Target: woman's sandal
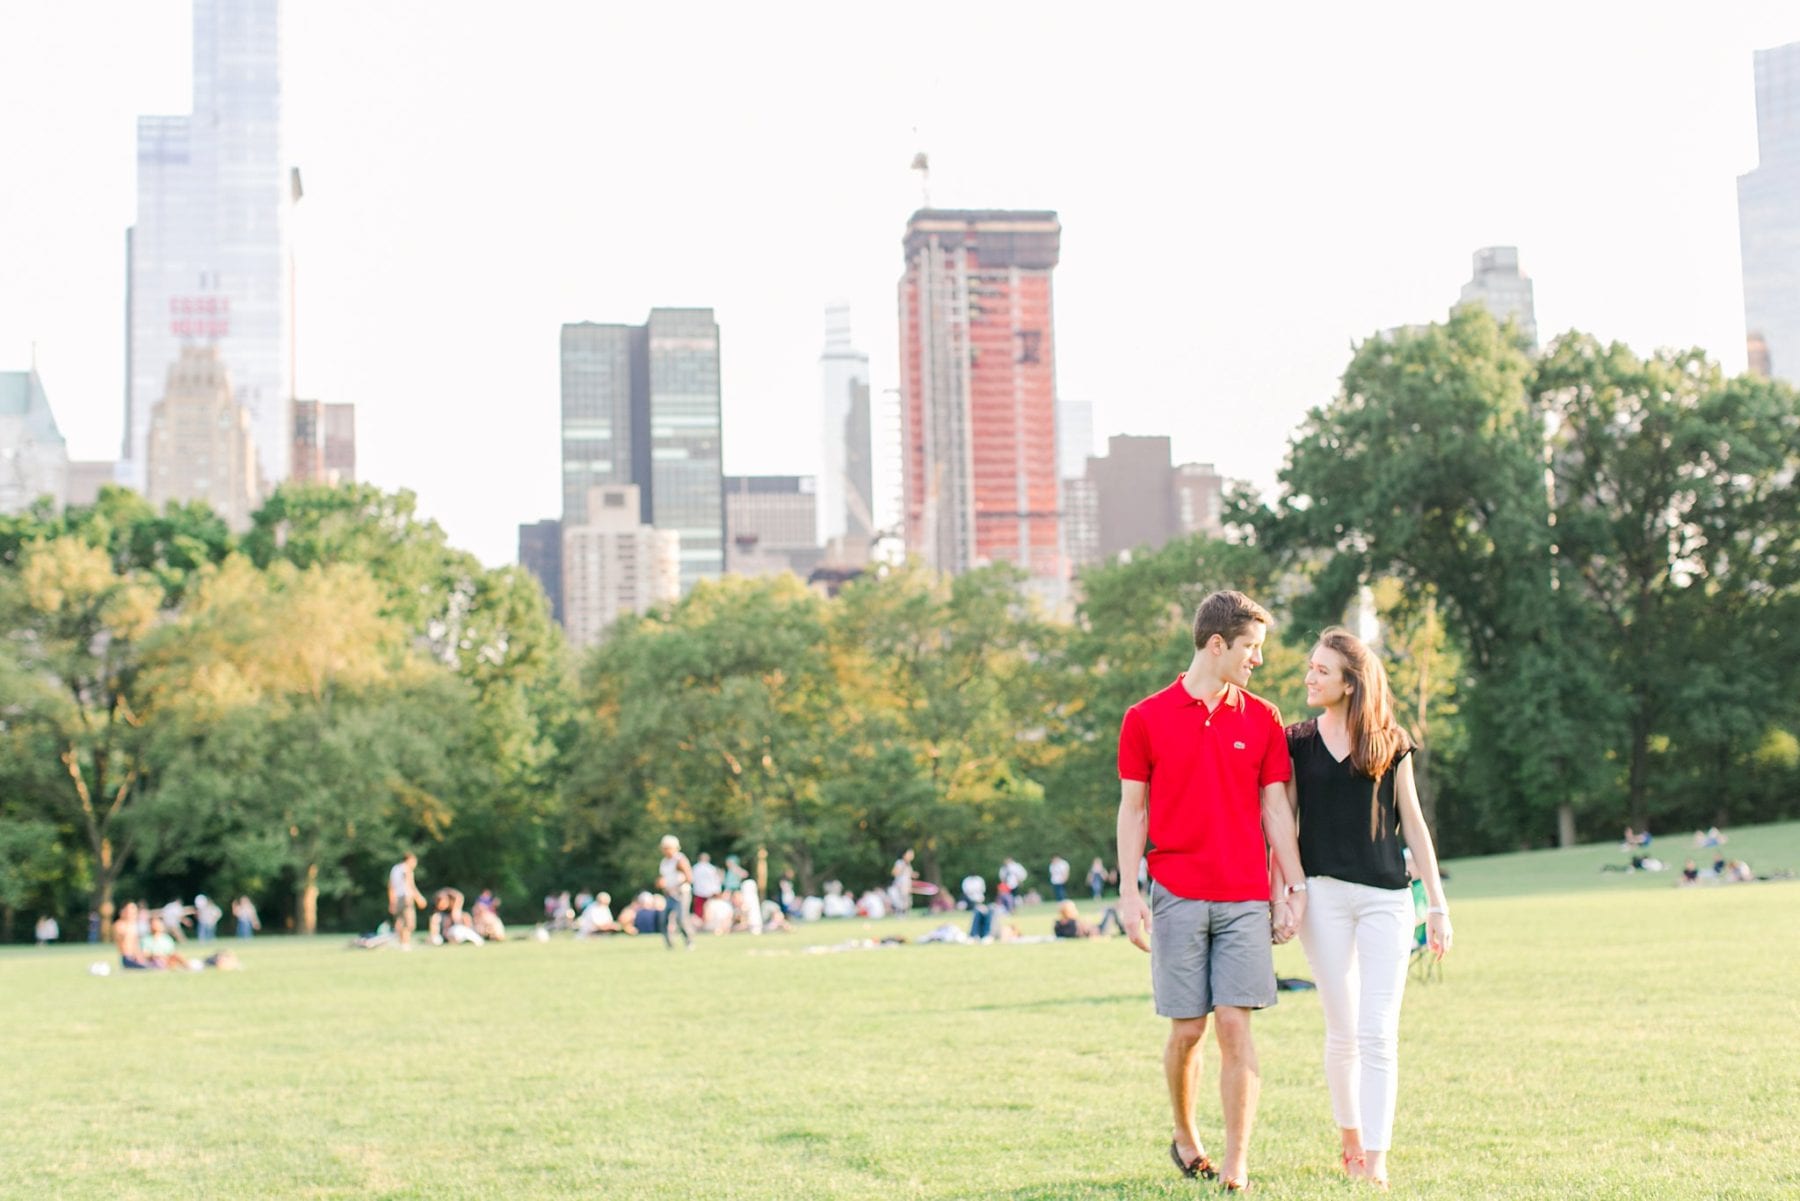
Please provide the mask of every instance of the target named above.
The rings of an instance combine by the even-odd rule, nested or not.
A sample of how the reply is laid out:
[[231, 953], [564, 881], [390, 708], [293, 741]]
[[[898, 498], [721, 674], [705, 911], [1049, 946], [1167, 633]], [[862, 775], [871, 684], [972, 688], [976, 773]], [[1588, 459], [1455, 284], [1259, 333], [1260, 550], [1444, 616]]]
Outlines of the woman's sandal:
[[1366, 1179], [1366, 1155], [1362, 1154], [1353, 1155], [1345, 1150], [1340, 1156], [1342, 1168], [1347, 1176], [1353, 1179]]
[[1217, 1179], [1217, 1168], [1203, 1150], [1191, 1161], [1185, 1161], [1180, 1154], [1177, 1142], [1172, 1140], [1169, 1146], [1170, 1157], [1185, 1177], [1190, 1178]]
[[1224, 1192], [1248, 1192], [1250, 1188], [1248, 1178], [1235, 1180], [1227, 1179], [1221, 1179], [1221, 1186]]

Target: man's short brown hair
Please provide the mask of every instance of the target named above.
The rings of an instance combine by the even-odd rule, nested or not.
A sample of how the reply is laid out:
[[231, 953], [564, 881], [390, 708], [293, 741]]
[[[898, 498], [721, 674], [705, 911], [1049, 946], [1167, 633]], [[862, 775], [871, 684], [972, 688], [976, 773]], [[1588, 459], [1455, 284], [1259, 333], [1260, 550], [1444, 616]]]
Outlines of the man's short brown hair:
[[1272, 624], [1272, 618], [1268, 611], [1240, 591], [1224, 590], [1209, 594], [1197, 607], [1194, 620], [1194, 644], [1196, 649], [1203, 649], [1214, 634], [1221, 635], [1228, 647], [1254, 623]]

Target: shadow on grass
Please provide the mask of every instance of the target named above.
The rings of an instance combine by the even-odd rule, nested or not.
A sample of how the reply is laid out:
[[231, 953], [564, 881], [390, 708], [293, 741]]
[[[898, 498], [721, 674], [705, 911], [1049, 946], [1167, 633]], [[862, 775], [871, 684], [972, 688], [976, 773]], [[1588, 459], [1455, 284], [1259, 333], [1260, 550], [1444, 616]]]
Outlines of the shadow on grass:
[[1071, 997], [1061, 997], [1021, 1002], [999, 1002], [985, 1005], [957, 1006], [941, 1011], [962, 1013], [1031, 1010], [1076, 1007], [1089, 1007], [1134, 1002], [1144, 1002], [1150, 1000], [1150, 994], [1146, 991], [1105, 996]]
[[[1008, 1201], [1112, 1201], [1116, 1199], [1139, 1199], [1150, 1197], [1196, 1196], [1197, 1192], [1195, 1182], [1183, 1180], [1173, 1181], [1164, 1186], [1147, 1182], [1142, 1176], [1084, 1182], [1034, 1186], [1004, 1194]], [[1217, 1192], [1216, 1188], [1208, 1188], [1207, 1193]]]

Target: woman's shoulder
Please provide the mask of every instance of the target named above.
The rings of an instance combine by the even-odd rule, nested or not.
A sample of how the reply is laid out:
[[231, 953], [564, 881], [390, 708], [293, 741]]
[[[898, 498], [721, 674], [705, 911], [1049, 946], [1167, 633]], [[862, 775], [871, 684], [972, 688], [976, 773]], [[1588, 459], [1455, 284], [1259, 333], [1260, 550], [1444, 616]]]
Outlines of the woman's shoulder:
[[1316, 738], [1318, 733], [1317, 718], [1309, 718], [1286, 726], [1285, 733], [1290, 747], [1309, 739]]

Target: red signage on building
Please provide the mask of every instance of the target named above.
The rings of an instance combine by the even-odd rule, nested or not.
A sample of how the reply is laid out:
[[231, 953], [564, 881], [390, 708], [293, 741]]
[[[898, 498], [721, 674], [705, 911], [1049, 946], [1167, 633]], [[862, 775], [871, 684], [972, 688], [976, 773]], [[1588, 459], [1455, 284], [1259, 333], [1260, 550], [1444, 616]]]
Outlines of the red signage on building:
[[216, 295], [171, 297], [169, 302], [170, 316], [170, 332], [177, 337], [218, 339], [230, 334], [230, 306], [228, 297]]

